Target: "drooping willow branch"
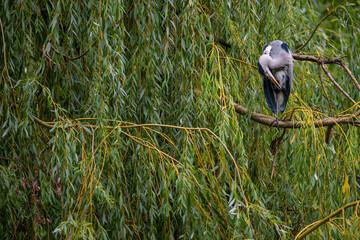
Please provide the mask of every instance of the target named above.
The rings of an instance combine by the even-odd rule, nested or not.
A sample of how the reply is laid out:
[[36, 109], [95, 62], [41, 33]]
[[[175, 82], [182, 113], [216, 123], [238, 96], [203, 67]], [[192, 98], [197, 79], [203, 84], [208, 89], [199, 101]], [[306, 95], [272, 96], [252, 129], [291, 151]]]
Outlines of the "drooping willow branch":
[[321, 220], [316, 222], [313, 224], [307, 227], [298, 234], [295, 238], [295, 240], [300, 240], [304, 238], [309, 234], [315, 230], [322, 225], [326, 223], [332, 219], [330, 218], [332, 218], [341, 213], [345, 210], [350, 207], [358, 206], [360, 203], [360, 201], [356, 201], [348, 204], [344, 206], [332, 213], [328, 216]]
[[[145, 127], [160, 127], [177, 129], [186, 130], [192, 130], [203, 131], [207, 132], [217, 140], [218, 140], [225, 149], [234, 163], [239, 175], [244, 173], [238, 168], [235, 159], [223, 141], [212, 131], [208, 128], [194, 127], [184, 127], [171, 125], [150, 123], [146, 124], [132, 124], [130, 125], [120, 121], [116, 120], [111, 120], [111, 119], [107, 122], [115, 122], [119, 124], [116, 126], [105, 125], [100, 127], [109, 130], [113, 130], [117, 128], [124, 129], [136, 128]], [[78, 126], [82, 126], [88, 128], [97, 129], [101, 126], [87, 123], [80, 124], [79, 121], [95, 120], [96, 121], [100, 119], [96, 118], [78, 118], [68, 122], [48, 122], [41, 120], [35, 116], [32, 116], [32, 118], [35, 122], [44, 127], [52, 129], [53, 128], [70, 128]]]

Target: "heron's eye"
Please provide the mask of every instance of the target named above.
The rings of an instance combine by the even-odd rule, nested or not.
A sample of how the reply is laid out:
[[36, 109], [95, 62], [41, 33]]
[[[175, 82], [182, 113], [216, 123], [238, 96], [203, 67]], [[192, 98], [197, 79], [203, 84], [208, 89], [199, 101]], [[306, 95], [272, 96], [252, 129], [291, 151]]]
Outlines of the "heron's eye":
[[270, 55], [269, 54], [272, 48], [272, 46], [267, 46], [264, 51], [265, 56], [266, 55]]

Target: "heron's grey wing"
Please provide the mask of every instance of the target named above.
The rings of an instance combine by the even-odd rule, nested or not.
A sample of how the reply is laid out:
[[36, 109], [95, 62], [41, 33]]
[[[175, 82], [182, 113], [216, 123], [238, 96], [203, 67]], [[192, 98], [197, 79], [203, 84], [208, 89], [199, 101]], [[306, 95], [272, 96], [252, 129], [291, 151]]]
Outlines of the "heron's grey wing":
[[281, 105], [279, 110], [282, 112], [285, 110], [290, 93], [292, 86], [293, 71], [293, 67], [291, 64], [285, 71], [286, 74], [283, 75], [284, 78], [286, 78], [284, 82], [285, 82], [285, 85], [282, 90], [284, 96], [284, 100], [282, 105]]
[[263, 81], [263, 87], [267, 104], [271, 111], [275, 114], [277, 114], [276, 105], [277, 105], [275, 99], [275, 92], [274, 85], [270, 79], [265, 76], [264, 75], [262, 79]]

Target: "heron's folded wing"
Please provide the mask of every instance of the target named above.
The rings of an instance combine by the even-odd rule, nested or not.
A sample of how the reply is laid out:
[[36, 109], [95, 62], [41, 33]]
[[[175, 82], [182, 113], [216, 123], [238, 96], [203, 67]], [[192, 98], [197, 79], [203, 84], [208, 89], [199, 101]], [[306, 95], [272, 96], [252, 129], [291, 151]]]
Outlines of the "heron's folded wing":
[[282, 105], [281, 105], [279, 110], [282, 112], [285, 110], [290, 93], [292, 85], [292, 75], [293, 73], [292, 66], [289, 66], [286, 70], [286, 75], [283, 76], [286, 78], [284, 82], [285, 82], [285, 86], [282, 90], [284, 95], [284, 100]]
[[276, 114], [276, 110], [275, 93], [274, 86], [270, 79], [265, 76], [265, 77], [261, 78], [263, 79], [263, 87], [265, 95], [266, 101], [271, 111], [275, 114]]

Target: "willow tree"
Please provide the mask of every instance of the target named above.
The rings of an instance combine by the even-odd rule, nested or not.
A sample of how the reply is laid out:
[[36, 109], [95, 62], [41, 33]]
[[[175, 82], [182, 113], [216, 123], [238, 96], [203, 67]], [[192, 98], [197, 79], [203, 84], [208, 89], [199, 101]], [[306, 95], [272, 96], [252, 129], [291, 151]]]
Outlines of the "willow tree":
[[[310, 233], [315, 238], [359, 238], [358, 204], [359, 178], [359, 128], [357, 104], [360, 94], [356, 84], [360, 77], [359, 60], [359, 4], [348, 1], [333, 4], [329, 1], [125, 1], [55, 1], [51, 0], [9, 1], [0, 2], [1, 51], [0, 106], [0, 191], [1, 237], [12, 238], [181, 239], [218, 239], [243, 238], [266, 239], [303, 237]], [[266, 106], [256, 65], [263, 45], [276, 39], [286, 42], [294, 52], [294, 86], [287, 109], [278, 128], [271, 126], [271, 114]]]

